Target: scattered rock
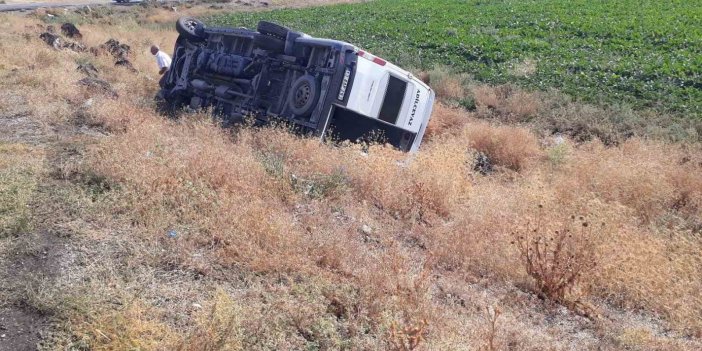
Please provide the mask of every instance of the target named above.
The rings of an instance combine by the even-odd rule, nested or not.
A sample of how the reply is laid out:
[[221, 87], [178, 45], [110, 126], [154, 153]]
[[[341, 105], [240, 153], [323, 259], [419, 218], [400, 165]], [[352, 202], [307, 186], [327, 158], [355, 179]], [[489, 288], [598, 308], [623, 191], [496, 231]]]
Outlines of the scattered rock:
[[97, 77], [98, 73], [99, 73], [97, 69], [93, 64], [89, 63], [84, 63], [86, 64], [79, 64], [77, 68], [77, 70], [83, 73], [89, 77], [93, 77], [93, 78]]
[[87, 77], [78, 81], [78, 84], [85, 86], [90, 90], [95, 91], [93, 92], [101, 93], [113, 98], [117, 98], [119, 96], [110, 83], [104, 80], [97, 78], [91, 77]]
[[82, 39], [82, 35], [78, 29], [74, 24], [68, 22], [61, 25], [61, 30], [64, 35], [71, 38], [78, 39]]
[[197, 309], [202, 309], [202, 305], [201, 305], [197, 303], [193, 303], [192, 306], [193, 307]]
[[62, 48], [66, 48], [72, 50], [76, 52], [84, 52], [87, 50], [86, 49], [85, 45], [79, 43], [73, 42], [67, 42], [62, 44]]
[[107, 52], [117, 59], [128, 59], [130, 52], [130, 46], [126, 44], [121, 43], [115, 39], [110, 39], [102, 45], [101, 44], [99, 48]]
[[372, 233], [372, 228], [368, 225], [367, 224], [363, 224], [363, 226], [361, 228], [361, 232], [366, 235], [371, 235]]
[[129, 60], [129, 56], [131, 49], [129, 45], [122, 43], [115, 39], [109, 39], [108, 41], [98, 47], [91, 47], [89, 50], [93, 55], [98, 56], [104, 54], [109, 54], [115, 58], [115, 66], [121, 66], [126, 68], [133, 72], [137, 72], [133, 65]]
[[46, 43], [56, 49], [60, 49], [61, 47], [61, 41], [59, 36], [48, 32], [45, 32], [40, 34], [40, 38]]
[[473, 169], [483, 175], [486, 175], [493, 172], [493, 166], [488, 156], [482, 152], [478, 152], [475, 163]]
[[86, 51], [86, 47], [82, 44], [74, 42], [65, 42], [57, 35], [53, 34], [49, 32], [41, 33], [39, 37], [46, 43], [56, 49], [60, 49], [65, 48], [78, 52], [82, 52]]
[[170, 7], [170, 8], [173, 12], [177, 12], [177, 7], [173, 6], [175, 7]]
[[119, 59], [115, 62], [115, 66], [120, 66], [124, 67], [133, 72], [137, 72], [136, 68], [134, 68], [132, 64], [129, 60], [122, 58], [120, 59]]

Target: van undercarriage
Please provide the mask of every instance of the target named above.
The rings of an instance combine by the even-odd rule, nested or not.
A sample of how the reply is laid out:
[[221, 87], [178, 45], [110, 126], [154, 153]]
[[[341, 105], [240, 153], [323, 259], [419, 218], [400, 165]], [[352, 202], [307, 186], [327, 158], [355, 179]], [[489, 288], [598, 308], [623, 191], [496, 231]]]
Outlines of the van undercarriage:
[[283, 121], [291, 124], [302, 133], [314, 135], [323, 139], [347, 140], [370, 139], [389, 143], [404, 151], [409, 151], [415, 143], [418, 133], [402, 129], [390, 122], [383, 114], [397, 117], [403, 98], [386, 98], [379, 118], [372, 118], [346, 108], [357, 71], [358, 49], [350, 44], [334, 40], [313, 38], [270, 22], [260, 21], [256, 31], [243, 28], [208, 28], [193, 18], [184, 17], [179, 19], [176, 27], [180, 35], [176, 42], [171, 66], [160, 82], [161, 89], [158, 95], [162, 108], [170, 113], [186, 107], [195, 110], [208, 109], [227, 126], [239, 123], [250, 117], [259, 125], [274, 121]]

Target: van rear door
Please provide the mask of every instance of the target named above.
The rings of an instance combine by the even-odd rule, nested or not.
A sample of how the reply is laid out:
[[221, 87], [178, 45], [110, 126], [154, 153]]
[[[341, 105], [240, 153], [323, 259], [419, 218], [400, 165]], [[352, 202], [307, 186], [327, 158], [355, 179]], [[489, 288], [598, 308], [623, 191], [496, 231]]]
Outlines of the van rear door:
[[353, 84], [350, 92], [347, 92], [349, 96], [346, 108], [368, 117], [378, 118], [383, 99], [390, 75], [387, 69], [369, 60], [363, 58], [359, 55], [353, 79]]
[[[380, 58], [359, 50], [356, 54], [358, 58], [353, 70], [346, 69], [341, 85], [339, 96], [347, 98], [346, 104], [337, 104], [333, 115], [339, 136], [343, 139], [353, 139], [365, 134], [364, 129], [382, 130], [389, 142], [404, 151], [416, 151], [420, 143], [431, 114], [434, 100], [434, 92], [425, 84], [408, 72]], [[346, 79], [346, 72], [350, 73], [351, 77]], [[349, 83], [350, 87], [346, 90]]]

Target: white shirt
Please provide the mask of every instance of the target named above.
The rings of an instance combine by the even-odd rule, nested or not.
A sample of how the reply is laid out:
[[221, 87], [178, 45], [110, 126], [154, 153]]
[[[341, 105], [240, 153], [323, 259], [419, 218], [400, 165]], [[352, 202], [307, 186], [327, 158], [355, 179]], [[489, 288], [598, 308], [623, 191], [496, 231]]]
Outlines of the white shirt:
[[171, 59], [167, 54], [162, 51], [159, 50], [155, 56], [159, 67], [159, 69], [165, 68], [169, 68], [171, 64]]

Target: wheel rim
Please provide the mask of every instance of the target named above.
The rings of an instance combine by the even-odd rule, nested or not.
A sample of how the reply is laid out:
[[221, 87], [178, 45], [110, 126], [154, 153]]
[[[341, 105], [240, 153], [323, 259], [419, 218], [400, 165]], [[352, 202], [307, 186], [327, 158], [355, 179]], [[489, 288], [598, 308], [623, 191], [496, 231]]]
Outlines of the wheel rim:
[[187, 29], [194, 32], [195, 29], [197, 25], [195, 21], [191, 20], [186, 20], [184, 24]]
[[312, 92], [311, 87], [309, 83], [306, 82], [296, 89], [294, 103], [296, 108], [301, 108], [305, 106], [309, 100]]

